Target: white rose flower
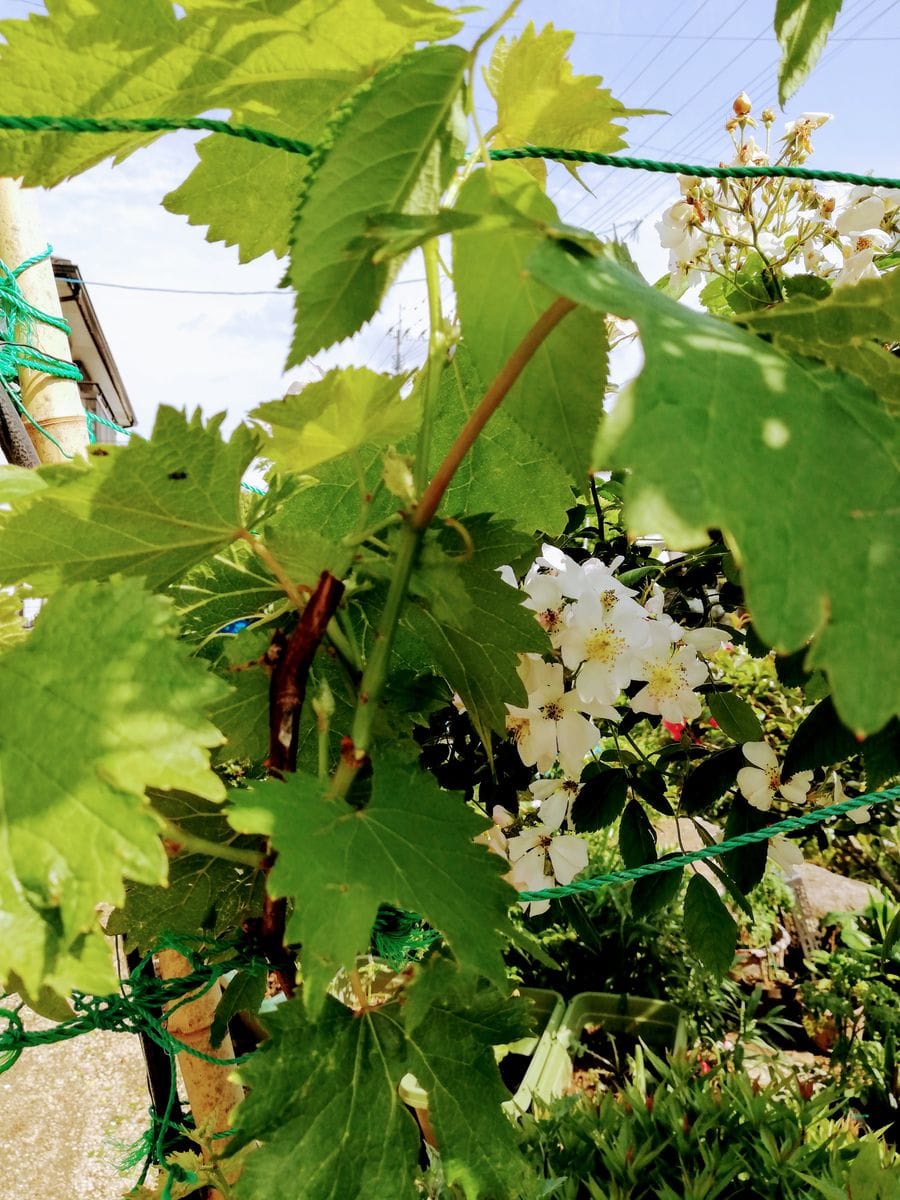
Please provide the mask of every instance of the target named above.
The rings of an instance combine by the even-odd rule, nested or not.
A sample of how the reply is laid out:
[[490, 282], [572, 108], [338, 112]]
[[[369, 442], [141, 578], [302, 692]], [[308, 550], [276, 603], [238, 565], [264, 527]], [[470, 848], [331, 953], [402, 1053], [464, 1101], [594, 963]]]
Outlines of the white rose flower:
[[[552, 836], [552, 831], [544, 825], [523, 832], [508, 841], [509, 858], [513, 866], [507, 877], [519, 891], [536, 891], [559, 884], [566, 885], [588, 866], [588, 851], [586, 843], [575, 835]], [[533, 916], [548, 911], [550, 900], [522, 902], [522, 908]]]
[[799, 805], [805, 801], [813, 776], [812, 770], [800, 772], [786, 780], [782, 780], [781, 771], [775, 753], [767, 742], [750, 742], [743, 745], [743, 756], [753, 765], [739, 769], [737, 776], [738, 787], [749, 803], [762, 811], [768, 811], [776, 794], [780, 795], [791, 803]]

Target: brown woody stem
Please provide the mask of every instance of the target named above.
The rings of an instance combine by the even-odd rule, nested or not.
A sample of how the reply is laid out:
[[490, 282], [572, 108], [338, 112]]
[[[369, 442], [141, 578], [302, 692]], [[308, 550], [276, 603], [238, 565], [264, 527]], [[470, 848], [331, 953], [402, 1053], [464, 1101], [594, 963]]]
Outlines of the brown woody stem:
[[411, 526], [417, 530], [424, 530], [432, 520], [456, 471], [486, 424], [519, 377], [522, 371], [541, 344], [566, 315], [576, 307], [575, 301], [560, 297], [548, 308], [531, 328], [510, 356], [494, 380], [480, 403], [461, 430], [422, 496], [411, 518]]
[[344, 593], [344, 583], [326, 571], [322, 575], [273, 669], [270, 684], [270, 731], [269, 754], [265, 764], [273, 774], [281, 776], [296, 769], [298, 727], [312, 661]]

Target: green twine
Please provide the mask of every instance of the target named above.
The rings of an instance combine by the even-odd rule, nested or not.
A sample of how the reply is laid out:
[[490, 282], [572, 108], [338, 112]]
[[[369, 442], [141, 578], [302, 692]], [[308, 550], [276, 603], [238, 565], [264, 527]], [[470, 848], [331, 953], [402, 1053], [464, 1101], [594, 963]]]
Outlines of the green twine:
[[66, 321], [61, 317], [45, 313], [35, 307], [24, 297], [17, 278], [31, 267], [46, 260], [53, 252], [49, 244], [44, 251], [32, 256], [12, 270], [0, 259], [0, 376], [13, 379], [22, 367], [58, 377], [81, 381], [83, 375], [76, 366], [45, 353], [28, 343], [34, 323], [49, 325], [69, 335], [70, 329]]
[[[900, 179], [786, 165], [746, 166], [710, 166], [617, 155], [571, 148], [527, 145], [489, 150], [490, 159], [498, 160], [539, 158], [661, 173], [690, 175], [703, 178], [742, 179], [781, 177], [892, 188], [900, 188]], [[181, 130], [203, 130], [244, 139], [255, 143], [309, 157], [315, 149], [311, 143], [282, 136], [250, 126], [206, 118], [134, 118], [130, 119], [35, 115], [0, 115], [0, 130], [37, 131], [55, 130], [70, 133], [157, 132]]]
[[[169, 1004], [168, 1015], [209, 990], [220, 977], [235, 967], [235, 957], [207, 965], [197, 960], [189, 939], [171, 936], [163, 938], [127, 979], [122, 980], [120, 992], [102, 996], [90, 996], [77, 991], [72, 994], [72, 1005], [75, 1015], [45, 1030], [25, 1030], [18, 1009], [0, 1008], [0, 1017], [6, 1020], [7, 1028], [0, 1033], [0, 1074], [10, 1069], [27, 1047], [57, 1043], [97, 1030], [146, 1034], [170, 1056], [184, 1052], [214, 1065], [238, 1065], [249, 1056], [229, 1059], [208, 1055], [180, 1041], [161, 1024], [155, 1010]], [[171, 979], [141, 977], [142, 968], [161, 949], [173, 949], [188, 959], [193, 970], [183, 977]], [[266, 963], [251, 956], [244, 964], [247, 970], [266, 970]]]
[[307, 156], [312, 153], [313, 145], [300, 140], [283, 137], [272, 132], [210, 118], [136, 118], [132, 119], [106, 118], [99, 120], [84, 117], [33, 115], [0, 115], [0, 130], [11, 130], [31, 132], [52, 131], [75, 133], [148, 132], [165, 132], [185, 129], [218, 133], [243, 139], [269, 147]]
[[900, 798], [900, 786], [851, 798], [783, 820], [759, 830], [750, 831], [715, 844], [704, 846], [693, 851], [639, 866], [559, 886], [533, 891], [522, 891], [518, 899], [523, 902], [562, 898], [584, 892], [592, 892], [608, 885], [630, 881], [680, 868], [691, 863], [724, 854], [748, 845], [766, 841], [773, 837], [820, 823], [858, 808], [883, 803]]
[[375, 956], [385, 961], [395, 970], [400, 970], [410, 962], [420, 960], [431, 946], [442, 937], [439, 932], [426, 926], [418, 914], [406, 912], [391, 905], [382, 905], [377, 914], [372, 933], [372, 945]]

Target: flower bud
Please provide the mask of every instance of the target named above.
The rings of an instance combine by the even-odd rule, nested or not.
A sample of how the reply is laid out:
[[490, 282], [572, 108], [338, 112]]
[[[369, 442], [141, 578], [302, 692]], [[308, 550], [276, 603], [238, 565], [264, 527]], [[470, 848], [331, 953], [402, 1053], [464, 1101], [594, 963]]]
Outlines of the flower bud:
[[743, 90], [733, 102], [733, 111], [738, 118], [747, 116], [751, 111], [752, 106], [749, 96]]
[[771, 125], [775, 120], [775, 114], [772, 108], [765, 108], [761, 114], [761, 119], [765, 125]]
[[734, 117], [728, 119], [725, 124], [725, 128], [727, 132], [732, 133], [739, 127], [739, 121]]

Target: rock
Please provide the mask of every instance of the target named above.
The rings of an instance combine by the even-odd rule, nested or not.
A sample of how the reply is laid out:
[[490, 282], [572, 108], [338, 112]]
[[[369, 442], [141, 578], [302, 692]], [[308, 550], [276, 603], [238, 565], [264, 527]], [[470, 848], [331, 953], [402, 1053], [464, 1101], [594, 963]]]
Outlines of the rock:
[[811, 912], [819, 921], [830, 912], [859, 912], [865, 909], [871, 901], [882, 898], [879, 889], [862, 881], [848, 878], [812, 863], [805, 863], [797, 869]]

